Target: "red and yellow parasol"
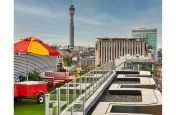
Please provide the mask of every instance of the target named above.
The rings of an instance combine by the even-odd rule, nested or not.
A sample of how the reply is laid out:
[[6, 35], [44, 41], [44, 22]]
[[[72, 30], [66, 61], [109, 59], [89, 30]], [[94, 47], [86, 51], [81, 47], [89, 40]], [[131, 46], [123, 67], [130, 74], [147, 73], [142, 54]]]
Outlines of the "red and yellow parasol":
[[[17, 41], [14, 45], [14, 52], [21, 53], [27, 53], [27, 54], [29, 53], [41, 55], [57, 56], [60, 54], [57, 50], [44, 43], [42, 43], [44, 42], [32, 36], [30, 37], [29, 37], [22, 39], [18, 42]], [[29, 63], [29, 58], [28, 60], [28, 65], [26, 69], [27, 79], [28, 82], [28, 68], [30, 61]]]
[[23, 52], [36, 54], [43, 55], [58, 56], [59, 54], [59, 52], [53, 48], [52, 48], [46, 44], [42, 41], [32, 36], [33, 37], [28, 37], [20, 40], [20, 41], [15, 43], [14, 46], [14, 52]]

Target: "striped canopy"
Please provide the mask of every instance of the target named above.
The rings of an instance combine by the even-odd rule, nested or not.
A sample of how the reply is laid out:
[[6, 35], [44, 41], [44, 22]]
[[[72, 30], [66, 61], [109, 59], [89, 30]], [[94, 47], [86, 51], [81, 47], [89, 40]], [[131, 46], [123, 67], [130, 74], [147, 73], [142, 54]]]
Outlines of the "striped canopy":
[[20, 40], [20, 41], [15, 43], [14, 46], [14, 52], [24, 52], [36, 54], [43, 55], [58, 56], [60, 53], [58, 51], [44, 43], [42, 43], [44, 42], [40, 40], [32, 36], [33, 37], [28, 37]]

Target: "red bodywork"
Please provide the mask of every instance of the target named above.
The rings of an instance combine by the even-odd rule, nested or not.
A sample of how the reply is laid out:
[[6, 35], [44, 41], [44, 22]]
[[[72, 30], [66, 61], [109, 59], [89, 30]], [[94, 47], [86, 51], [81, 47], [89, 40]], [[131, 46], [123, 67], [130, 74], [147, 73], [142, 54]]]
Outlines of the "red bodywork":
[[47, 83], [45, 82], [41, 82], [39, 83], [35, 82], [31, 83], [31, 81], [27, 81], [29, 82], [25, 82], [21, 83], [22, 82], [16, 83], [14, 85], [14, 96], [17, 97], [21, 97], [32, 96], [36, 96], [40, 94], [41, 93], [46, 94], [48, 93], [47, 88]]

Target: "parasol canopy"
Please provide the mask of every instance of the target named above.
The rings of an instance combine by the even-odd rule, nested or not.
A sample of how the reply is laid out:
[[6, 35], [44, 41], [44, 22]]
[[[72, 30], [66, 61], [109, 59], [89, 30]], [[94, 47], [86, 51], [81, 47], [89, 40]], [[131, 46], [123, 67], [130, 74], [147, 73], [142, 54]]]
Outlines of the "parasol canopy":
[[[21, 53], [29, 53], [41, 55], [57, 56], [60, 54], [57, 50], [44, 43], [42, 43], [44, 42], [32, 36], [30, 37], [29, 37], [22, 39], [14, 44], [14, 52]], [[30, 61], [29, 63], [29, 58], [28, 60], [28, 64], [26, 70], [27, 82], [28, 80], [28, 68]]]
[[36, 54], [40, 55], [44, 55], [57, 56], [60, 54], [58, 51], [46, 44], [42, 41], [32, 36], [30, 37], [29, 37], [22, 39], [18, 42], [17, 41], [14, 45], [14, 52], [23, 52]]

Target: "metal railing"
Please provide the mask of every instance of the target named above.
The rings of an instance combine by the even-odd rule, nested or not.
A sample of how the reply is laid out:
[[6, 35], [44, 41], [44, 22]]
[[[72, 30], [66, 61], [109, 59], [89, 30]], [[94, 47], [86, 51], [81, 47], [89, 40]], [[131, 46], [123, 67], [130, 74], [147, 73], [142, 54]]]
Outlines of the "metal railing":
[[109, 62], [101, 66], [96, 68], [97, 69], [92, 70], [73, 81], [66, 83], [64, 86], [57, 88], [53, 91], [48, 94], [46, 94], [45, 99], [45, 115], [72, 115], [76, 113], [77, 114], [81, 115], [85, 115], [85, 111], [84, 104], [95, 92], [107, 79], [110, 74], [111, 74], [113, 69], [114, 69], [114, 65], [112, 61]]

